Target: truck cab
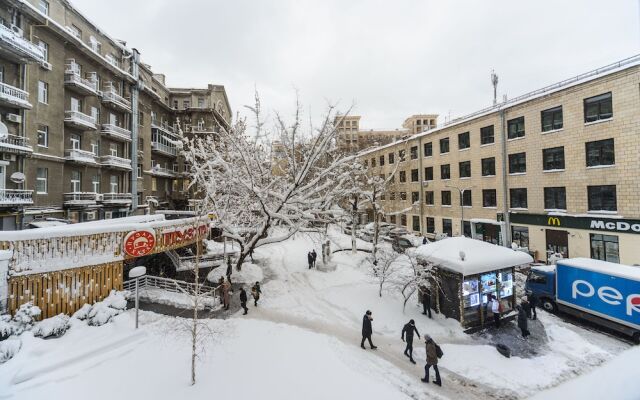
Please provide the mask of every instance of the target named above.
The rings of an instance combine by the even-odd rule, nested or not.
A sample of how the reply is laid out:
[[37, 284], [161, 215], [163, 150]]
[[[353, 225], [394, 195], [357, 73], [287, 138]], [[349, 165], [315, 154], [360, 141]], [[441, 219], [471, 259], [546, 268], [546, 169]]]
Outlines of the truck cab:
[[538, 299], [540, 306], [548, 312], [556, 312], [557, 308], [555, 300], [556, 285], [555, 272], [555, 266], [551, 265], [541, 265], [537, 266], [532, 266], [528, 275], [525, 287], [526, 291], [534, 294]]

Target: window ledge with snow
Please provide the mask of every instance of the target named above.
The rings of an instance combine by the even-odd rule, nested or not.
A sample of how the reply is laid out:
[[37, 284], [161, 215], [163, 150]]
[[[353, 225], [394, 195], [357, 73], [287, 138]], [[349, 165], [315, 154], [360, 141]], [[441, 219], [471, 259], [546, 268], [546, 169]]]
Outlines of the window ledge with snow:
[[491, 146], [495, 145], [495, 142], [490, 143], [482, 144], [480, 145], [481, 149], [483, 147]]
[[543, 170], [543, 173], [552, 173], [563, 172], [566, 170], [564, 169], [549, 169], [547, 170]]
[[598, 124], [603, 123], [609, 122], [613, 120], [613, 117], [609, 118], [603, 119], [600, 119], [595, 121], [587, 122], [584, 123], [584, 126], [589, 126]]
[[513, 138], [511, 138], [507, 139], [507, 142], [518, 141], [516, 140], [521, 140], [525, 139], [526, 136], [522, 135], [524, 136], [520, 136]]
[[507, 175], [512, 176], [517, 176], [526, 175], [526, 172], [518, 172], [516, 173], [510, 173]]
[[543, 135], [556, 133], [561, 132], [565, 129], [562, 128], [558, 128], [560, 129], [555, 129], [547, 131], [542, 131], [541, 134]]
[[616, 167], [616, 164], [611, 164], [607, 165], [602, 165], [588, 166], [587, 168], [588, 170], [592, 169], [596, 169], [611, 168]]

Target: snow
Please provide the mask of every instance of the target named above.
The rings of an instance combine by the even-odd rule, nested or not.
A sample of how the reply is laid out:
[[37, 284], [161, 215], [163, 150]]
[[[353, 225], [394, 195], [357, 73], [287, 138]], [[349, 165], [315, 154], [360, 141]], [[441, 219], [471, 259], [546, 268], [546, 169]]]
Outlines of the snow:
[[640, 267], [637, 267], [603, 261], [599, 260], [584, 258], [572, 258], [570, 259], [564, 259], [558, 260], [557, 264], [562, 264], [573, 267], [592, 271], [625, 278], [637, 281], [640, 281]]
[[538, 270], [542, 272], [546, 272], [548, 273], [555, 272], [556, 267], [555, 265], [551, 265], [540, 264], [536, 265], [532, 265], [531, 268], [533, 270]]
[[[0, 342], [0, 365], [4, 363], [14, 357], [18, 353], [21, 348], [22, 343], [20, 339], [16, 337], [12, 337], [8, 339]], [[2, 395], [2, 392], [0, 392], [0, 395]]]
[[[194, 305], [193, 296], [183, 293], [178, 293], [151, 287], [141, 289], [139, 294], [140, 300], [145, 300], [148, 302], [162, 304], [184, 309], [193, 309]], [[205, 307], [212, 309], [219, 303], [212, 298], [202, 296], [199, 300], [198, 309], [202, 311]]]
[[[234, 267], [231, 276], [231, 283], [237, 283], [252, 284], [256, 282], [261, 282], [264, 278], [262, 268], [255, 264], [251, 263], [243, 263], [242, 266], [241, 271], [237, 271]], [[207, 276], [208, 281], [215, 284], [219, 281], [220, 277], [226, 277], [226, 273], [227, 267], [223, 265], [223, 266], [213, 269]]]
[[69, 317], [64, 314], [60, 314], [53, 317], [45, 319], [35, 324], [31, 331], [35, 336], [45, 338], [51, 336], [59, 336], [65, 333], [68, 328], [69, 324]]
[[[453, 237], [420, 246], [416, 251], [418, 258], [443, 268], [448, 269], [466, 276], [492, 271], [519, 265], [527, 264], [533, 261], [532, 257], [526, 253], [474, 239], [463, 237]], [[464, 251], [464, 261], [460, 256]]]

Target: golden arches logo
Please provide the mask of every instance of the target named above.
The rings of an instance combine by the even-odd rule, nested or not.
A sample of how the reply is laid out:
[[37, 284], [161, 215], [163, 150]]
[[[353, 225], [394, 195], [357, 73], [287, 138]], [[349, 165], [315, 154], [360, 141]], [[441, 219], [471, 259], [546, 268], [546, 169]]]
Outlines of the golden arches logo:
[[561, 222], [559, 218], [557, 217], [549, 217], [547, 221], [547, 224], [550, 226], [561, 226]]

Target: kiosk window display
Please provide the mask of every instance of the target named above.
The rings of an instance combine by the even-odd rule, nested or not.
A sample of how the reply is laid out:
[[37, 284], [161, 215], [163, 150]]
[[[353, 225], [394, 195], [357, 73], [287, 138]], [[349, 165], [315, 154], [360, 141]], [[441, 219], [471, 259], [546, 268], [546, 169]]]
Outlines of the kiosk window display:
[[480, 302], [479, 299], [479, 283], [477, 279], [471, 279], [463, 281], [463, 293], [464, 307], [466, 308], [478, 306]]

